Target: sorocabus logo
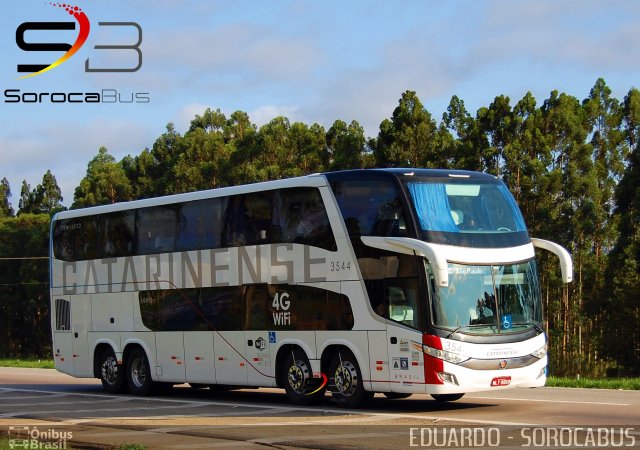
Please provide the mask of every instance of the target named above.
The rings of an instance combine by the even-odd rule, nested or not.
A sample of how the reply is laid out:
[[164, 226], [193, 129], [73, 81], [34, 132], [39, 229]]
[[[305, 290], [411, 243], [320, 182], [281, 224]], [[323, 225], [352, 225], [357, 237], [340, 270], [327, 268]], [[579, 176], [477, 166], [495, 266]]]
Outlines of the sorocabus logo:
[[63, 8], [71, 15], [75, 18], [79, 26], [79, 33], [73, 45], [66, 43], [29, 43], [25, 42], [24, 37], [25, 32], [29, 30], [75, 30], [76, 26], [75, 22], [26, 22], [21, 24], [16, 31], [16, 43], [22, 50], [29, 51], [65, 51], [66, 53], [53, 63], [49, 64], [19, 64], [16, 70], [20, 73], [30, 72], [19, 79], [35, 76], [50, 70], [65, 62], [82, 47], [88, 37], [90, 29], [90, 23], [88, 18], [84, 12], [77, 6], [68, 4], [54, 3], [49, 3], [51, 6]]
[[[63, 55], [51, 64], [17, 64], [17, 73], [29, 73], [18, 78], [22, 79], [32, 77], [46, 72], [62, 64], [74, 55], [84, 44], [88, 38], [91, 26], [88, 16], [78, 6], [65, 3], [58, 3], [48, 2], [49, 6], [64, 9], [67, 13], [75, 18], [75, 22], [25, 22], [19, 25], [16, 31], [16, 43], [20, 49], [29, 52], [36, 52], [65, 51]], [[136, 43], [129, 45], [94, 45], [95, 50], [123, 50], [136, 52], [137, 62], [136, 67], [122, 68], [100, 68], [90, 67], [89, 57], [85, 62], [85, 72], [135, 72], [142, 67], [142, 52], [140, 48], [142, 41], [142, 28], [135, 22], [98, 22], [99, 26], [109, 26], [132, 27], [137, 30], [138, 39]], [[25, 32], [32, 30], [45, 30], [49, 31], [64, 30], [76, 30], [76, 22], [79, 27], [77, 38], [73, 44], [61, 42], [25, 42]]]

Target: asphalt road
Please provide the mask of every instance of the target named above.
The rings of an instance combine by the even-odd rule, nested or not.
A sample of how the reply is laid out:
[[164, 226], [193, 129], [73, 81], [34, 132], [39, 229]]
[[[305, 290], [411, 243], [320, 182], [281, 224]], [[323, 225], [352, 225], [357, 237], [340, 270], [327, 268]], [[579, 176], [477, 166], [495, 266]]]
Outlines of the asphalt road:
[[73, 378], [53, 370], [0, 368], [0, 433], [8, 434], [14, 445], [28, 443], [17, 438], [76, 447], [95, 447], [128, 443], [140, 443], [152, 448], [321, 448], [325, 449], [443, 447], [475, 448], [499, 445], [500, 448], [548, 448], [623, 447], [640, 448], [640, 391], [545, 388], [505, 390], [467, 395], [457, 402], [441, 404], [424, 395], [414, 395], [408, 399], [391, 400], [379, 395], [363, 410], [344, 410], [331, 403], [328, 395], [324, 404], [311, 407], [297, 407], [288, 403], [282, 390], [266, 389], [219, 392], [192, 389], [186, 385], [176, 387], [167, 395], [153, 397], [115, 396], [104, 393], [98, 380]]

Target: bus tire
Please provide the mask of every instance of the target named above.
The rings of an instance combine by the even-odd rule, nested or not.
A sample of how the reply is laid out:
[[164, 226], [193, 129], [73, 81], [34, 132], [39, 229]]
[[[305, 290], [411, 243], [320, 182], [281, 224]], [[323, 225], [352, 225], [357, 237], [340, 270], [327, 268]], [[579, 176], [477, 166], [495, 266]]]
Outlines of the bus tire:
[[99, 363], [100, 371], [100, 379], [105, 391], [112, 394], [118, 394], [123, 393], [126, 389], [126, 377], [123, 365], [118, 363], [115, 354], [111, 348], [109, 348], [104, 350], [100, 357]]
[[366, 391], [364, 388], [363, 380], [359, 366], [355, 357], [351, 351], [343, 349], [338, 351], [333, 357], [330, 365], [329, 374], [329, 384], [332, 388], [332, 399], [336, 401], [339, 406], [347, 408], [357, 408], [373, 397], [374, 393]]
[[135, 395], [146, 395], [150, 394], [154, 385], [151, 376], [150, 366], [146, 354], [142, 348], [134, 348], [127, 359], [127, 379], [130, 392]]
[[464, 393], [461, 393], [457, 394], [431, 394], [434, 400], [438, 401], [439, 402], [447, 402], [454, 401], [458, 400], [464, 396]]
[[310, 405], [324, 397], [326, 388], [323, 387], [317, 390], [319, 386], [314, 382], [312, 369], [307, 357], [302, 350], [296, 349], [292, 349], [287, 355], [282, 366], [281, 376], [284, 381], [284, 386], [286, 394], [290, 402], [296, 405], [301, 405], [305, 406]]
[[387, 392], [386, 393], [385, 391], [384, 396], [388, 399], [403, 399], [408, 398], [413, 394], [409, 393]]

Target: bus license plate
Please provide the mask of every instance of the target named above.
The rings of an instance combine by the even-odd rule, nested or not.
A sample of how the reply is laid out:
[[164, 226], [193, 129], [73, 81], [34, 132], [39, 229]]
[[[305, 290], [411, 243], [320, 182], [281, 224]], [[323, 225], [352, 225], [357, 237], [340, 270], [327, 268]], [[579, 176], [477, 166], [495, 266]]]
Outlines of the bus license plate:
[[509, 376], [504, 376], [500, 377], [496, 377], [492, 379], [491, 383], [491, 387], [507, 386], [510, 385], [511, 381], [511, 377]]

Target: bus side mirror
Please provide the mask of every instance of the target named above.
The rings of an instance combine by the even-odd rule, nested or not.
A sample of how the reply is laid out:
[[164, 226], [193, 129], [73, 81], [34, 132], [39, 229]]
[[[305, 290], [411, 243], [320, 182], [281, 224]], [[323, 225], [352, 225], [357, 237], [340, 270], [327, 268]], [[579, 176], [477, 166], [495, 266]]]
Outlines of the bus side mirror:
[[371, 247], [408, 254], [415, 254], [426, 257], [432, 266], [437, 287], [449, 287], [448, 264], [447, 259], [435, 245], [426, 242], [411, 238], [380, 237], [364, 236], [360, 238], [364, 244]]
[[536, 238], [531, 238], [531, 241], [534, 247], [546, 250], [554, 254], [559, 257], [562, 278], [564, 283], [568, 283], [572, 281], [573, 277], [573, 267], [571, 255], [569, 253], [565, 248], [553, 242]]

